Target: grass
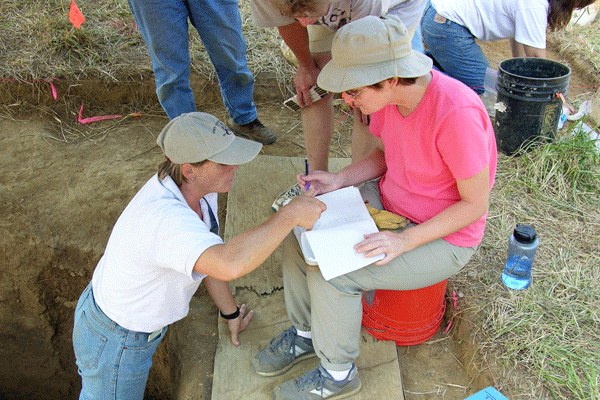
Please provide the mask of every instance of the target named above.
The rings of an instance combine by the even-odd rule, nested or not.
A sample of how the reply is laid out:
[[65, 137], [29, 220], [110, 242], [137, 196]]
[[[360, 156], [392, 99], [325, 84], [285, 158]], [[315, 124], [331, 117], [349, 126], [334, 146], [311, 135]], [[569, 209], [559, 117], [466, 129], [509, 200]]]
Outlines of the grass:
[[[571, 63], [584, 72], [590, 73], [589, 74], [594, 93], [600, 83], [600, 37], [598, 26], [600, 23], [600, 13], [596, 15], [595, 19], [590, 23], [583, 25], [574, 22], [580, 21], [589, 16], [589, 12], [586, 10], [575, 13], [571, 23], [563, 30], [552, 33], [548, 36], [548, 41], [557, 47], [558, 51], [569, 59]], [[594, 5], [596, 9], [600, 9], [600, 2], [597, 0]]]
[[121, 0], [110, 0], [81, 2], [80, 7], [87, 20], [81, 29], [75, 29], [68, 19], [70, 1], [49, 0], [39, 3], [20, 0], [11, 2], [1, 2], [0, 7], [4, 22], [0, 24], [1, 45], [3, 50], [0, 54], [0, 77], [28, 80], [56, 78], [60, 79], [87, 78], [99, 78], [116, 81], [131, 78], [150, 71], [148, 56], [139, 33], [125, 30], [120, 26], [131, 26], [132, 17], [126, 2]]
[[527, 173], [522, 176], [521, 184], [526, 185], [534, 195], [560, 206], [570, 208], [582, 201], [598, 201], [594, 198], [600, 185], [600, 176], [596, 169], [600, 160], [600, 156], [597, 152], [595, 142], [590, 139], [589, 135], [581, 129], [579, 124], [573, 124], [567, 131], [565, 137], [541, 147], [534, 152], [523, 154], [523, 160], [527, 166]]
[[[594, 146], [586, 134], [572, 130], [561, 134], [551, 143], [536, 147], [519, 157], [500, 156], [496, 184], [492, 195], [487, 228], [483, 243], [464, 273], [452, 280], [460, 288], [471, 313], [481, 352], [497, 361], [502, 368], [494, 370], [497, 388], [511, 393], [511, 399], [600, 399], [600, 320], [600, 249], [600, 185], [599, 158]], [[151, 75], [150, 61], [144, 44], [135, 26], [126, 0], [91, 0], [77, 2], [87, 20], [79, 31], [68, 22], [68, 1], [48, 0], [40, 2], [15, 0], [0, 2], [0, 78], [28, 81], [56, 79], [74, 82], [88, 79], [115, 82], [132, 82]], [[280, 54], [277, 30], [254, 27], [250, 19], [249, 1], [240, 4], [244, 33], [248, 46], [248, 65], [259, 81], [263, 75], [275, 76], [283, 97], [287, 97], [294, 70]], [[510, 291], [500, 281], [509, 236], [516, 223], [534, 224], [540, 238], [540, 246], [534, 262], [532, 286], [524, 291]], [[592, 85], [600, 81], [600, 35], [597, 22], [587, 26], [571, 26], [566, 30], [552, 35], [560, 40], [560, 52], [585, 60]], [[196, 33], [191, 31], [192, 72], [216, 82], [213, 69]], [[75, 141], [82, 133], [58, 120], [58, 140]], [[339, 140], [340, 156], [346, 156], [347, 137], [339, 134]], [[350, 130], [352, 118], [344, 117], [338, 125], [342, 130]], [[87, 136], [102, 137], [106, 131], [84, 131]], [[56, 115], [55, 110], [47, 109], [45, 115]], [[77, 109], [67, 107], [69, 116]], [[345, 112], [339, 111], [336, 120]]]
[[[573, 47], [578, 48], [583, 57], [593, 65], [596, 70], [600, 70], [600, 35], [598, 35], [598, 23], [599, 17], [596, 16], [594, 23], [584, 25], [572, 24], [567, 28], [566, 33], [571, 40], [577, 42]], [[600, 7], [599, 6], [598, 2], [596, 2], [596, 8]]]
[[[151, 65], [147, 50], [136, 26], [126, 0], [93, 0], [76, 2], [86, 19], [80, 30], [76, 29], [68, 19], [70, 2], [62, 0], [47, 0], [43, 2], [32, 2], [24, 0], [0, 1], [0, 12], [3, 16], [0, 28], [0, 78], [7, 79], [33, 80], [62, 79], [70, 80], [83, 79], [100, 79], [114, 82], [138, 79], [151, 73]], [[276, 29], [259, 28], [251, 22], [249, 2], [240, 2], [243, 30], [248, 46], [247, 58], [249, 67], [256, 76], [266, 73], [274, 75], [283, 87], [291, 82], [293, 68], [283, 58], [279, 49], [280, 39]], [[214, 70], [197, 34], [192, 27], [190, 31], [190, 51], [192, 59], [191, 71], [215, 81]]]
[[[600, 289], [597, 283], [600, 278], [600, 250], [598, 244], [600, 233], [600, 159], [594, 143], [587, 134], [572, 128], [550, 143], [534, 147], [519, 157], [500, 157], [496, 185], [493, 192], [486, 235], [479, 251], [468, 267], [471, 272], [457, 277], [457, 283], [468, 293], [466, 303], [474, 304], [477, 333], [483, 352], [493, 355], [502, 367], [498, 381], [512, 395], [511, 399], [600, 399], [600, 303]], [[517, 223], [531, 224], [537, 229], [540, 245], [533, 266], [532, 286], [524, 291], [513, 291], [504, 287], [500, 280], [509, 234]], [[520, 382], [521, 387], [510, 385], [512, 381]]]

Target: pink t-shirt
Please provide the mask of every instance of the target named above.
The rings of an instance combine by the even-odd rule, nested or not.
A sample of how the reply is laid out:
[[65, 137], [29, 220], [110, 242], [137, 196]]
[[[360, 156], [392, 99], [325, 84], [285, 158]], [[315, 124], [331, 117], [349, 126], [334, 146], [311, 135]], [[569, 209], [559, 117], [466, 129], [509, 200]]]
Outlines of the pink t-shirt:
[[[418, 223], [426, 221], [460, 200], [456, 180], [470, 178], [489, 165], [490, 190], [494, 183], [497, 160], [496, 142], [491, 122], [484, 106], [476, 93], [460, 82], [432, 69], [432, 79], [423, 98], [414, 111], [405, 118], [399, 112], [396, 106], [387, 106], [371, 116], [370, 132], [383, 140], [387, 170], [380, 181], [379, 186], [384, 208]], [[444, 237], [449, 243], [464, 247], [476, 246], [482, 241], [487, 214], [461, 230]]]

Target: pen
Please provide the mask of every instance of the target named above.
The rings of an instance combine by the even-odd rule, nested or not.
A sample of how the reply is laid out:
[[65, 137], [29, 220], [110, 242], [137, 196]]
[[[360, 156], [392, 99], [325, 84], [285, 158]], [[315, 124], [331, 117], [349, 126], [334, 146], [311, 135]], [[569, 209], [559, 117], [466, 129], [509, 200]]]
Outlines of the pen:
[[[305, 158], [305, 175], [308, 175], [309, 173], [309, 164], [307, 158]], [[305, 190], [308, 191], [311, 183], [307, 182], [305, 184]]]

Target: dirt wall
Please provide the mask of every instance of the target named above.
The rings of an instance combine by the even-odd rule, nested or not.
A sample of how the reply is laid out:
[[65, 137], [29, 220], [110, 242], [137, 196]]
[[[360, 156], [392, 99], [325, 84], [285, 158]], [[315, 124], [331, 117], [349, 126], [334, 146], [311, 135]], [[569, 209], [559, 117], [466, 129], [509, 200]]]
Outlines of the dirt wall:
[[69, 144], [56, 140], [55, 127], [33, 113], [25, 120], [0, 119], [0, 168], [3, 172], [0, 177], [0, 306], [0, 383], [0, 399], [74, 399], [78, 397], [79, 385], [71, 341], [74, 308], [79, 295], [87, 284], [102, 253], [112, 226], [126, 203], [152, 172], [159, 155], [147, 153], [145, 158], [134, 158], [137, 153], [155, 147], [152, 136], [137, 127], [99, 142], [88, 140]]
[[0, 274], [0, 320], [2, 325], [0, 355], [0, 379], [3, 383], [0, 398], [39, 399], [75, 398], [73, 368], [74, 362], [73, 351], [69, 348], [70, 336], [69, 323], [74, 306], [75, 293], [84, 287], [88, 270], [93, 267], [95, 257], [89, 253], [84, 253], [71, 246], [50, 246], [29, 233], [12, 234], [3, 228], [0, 249], [0, 263], [2, 267]]
[[[95, 266], [102, 255], [113, 225], [127, 203], [153, 173], [162, 156], [154, 140], [168, 120], [162, 111], [154, 93], [154, 81], [143, 79], [139, 82], [108, 83], [95, 81], [53, 82], [59, 99], [53, 100], [48, 82], [15, 82], [3, 85], [8, 90], [0, 92], [0, 104], [6, 105], [0, 126], [0, 239], [0, 399], [77, 399], [80, 388], [80, 379], [77, 373], [71, 339], [74, 311], [78, 297], [90, 280]], [[171, 393], [178, 387], [177, 327], [173, 327], [157, 351], [147, 389], [146, 399], [172, 398]], [[196, 100], [199, 109], [224, 110], [217, 85], [194, 75], [191, 80], [197, 89]], [[142, 110], [143, 118], [128, 117], [85, 125], [77, 123], [80, 103], [85, 105], [84, 116], [131, 113]], [[284, 100], [276, 82], [264, 76], [264, 81], [256, 85], [255, 97], [279, 102]]]

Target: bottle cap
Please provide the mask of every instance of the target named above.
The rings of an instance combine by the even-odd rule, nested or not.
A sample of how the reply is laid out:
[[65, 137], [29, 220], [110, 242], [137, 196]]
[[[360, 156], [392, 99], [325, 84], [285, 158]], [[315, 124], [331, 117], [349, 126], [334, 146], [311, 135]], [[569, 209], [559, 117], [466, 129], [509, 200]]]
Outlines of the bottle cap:
[[535, 241], [536, 237], [536, 231], [532, 226], [526, 225], [517, 224], [513, 234], [516, 240], [521, 243], [531, 243]]

